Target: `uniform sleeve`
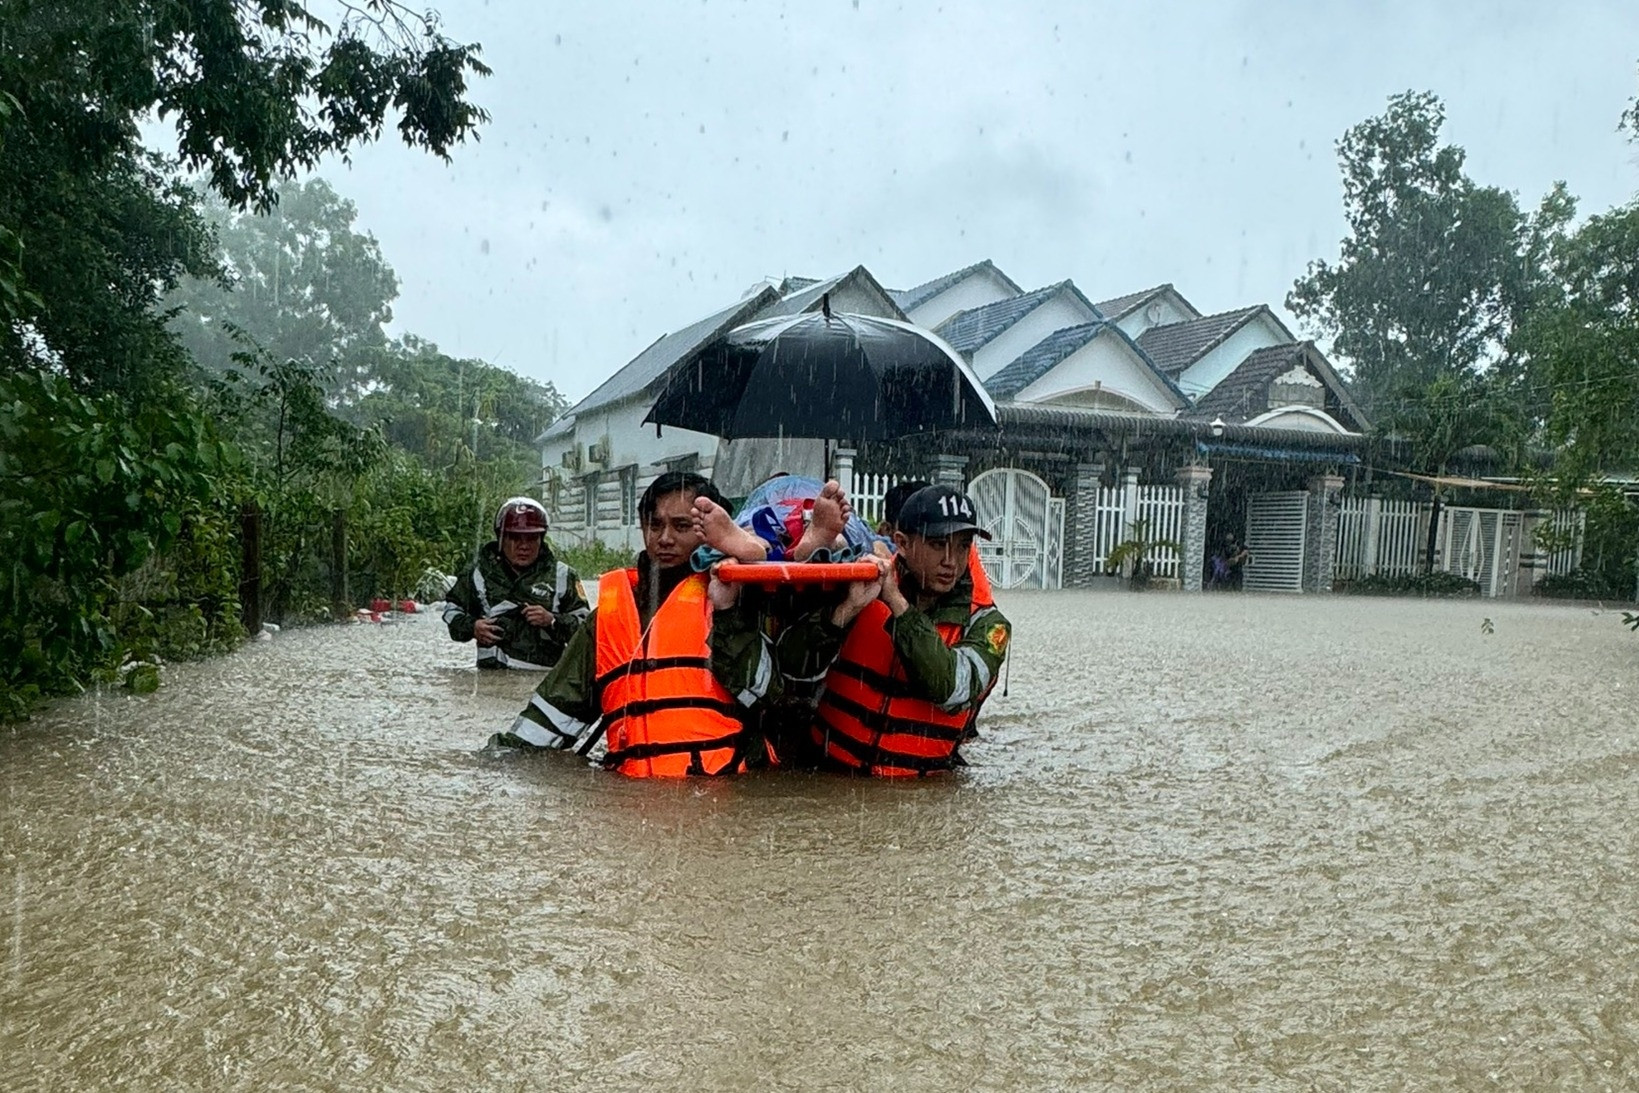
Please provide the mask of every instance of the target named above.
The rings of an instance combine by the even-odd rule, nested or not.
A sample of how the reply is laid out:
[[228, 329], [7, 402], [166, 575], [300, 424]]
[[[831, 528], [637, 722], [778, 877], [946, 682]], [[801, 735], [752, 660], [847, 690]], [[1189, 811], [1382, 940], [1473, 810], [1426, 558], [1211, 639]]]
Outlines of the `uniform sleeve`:
[[846, 631], [832, 624], [830, 617], [832, 609], [828, 607], [801, 616], [781, 631], [775, 645], [775, 663], [781, 679], [799, 685], [799, 689], [809, 689], [823, 679], [840, 651]]
[[446, 605], [442, 616], [452, 639], [458, 642], [465, 642], [474, 640], [474, 624], [481, 611], [473, 578], [475, 564], [463, 570], [452, 589], [445, 596]]
[[762, 612], [743, 596], [733, 608], [714, 612], [708, 641], [712, 671], [719, 681], [744, 706], [750, 707], [768, 695], [774, 683], [774, 666], [772, 648], [764, 627]]
[[946, 646], [931, 618], [912, 607], [888, 623], [894, 647], [906, 671], [908, 682], [919, 695], [950, 712], [977, 704], [987, 695], [999, 672], [1011, 635], [1010, 622], [993, 606], [972, 614], [961, 638], [954, 646]]
[[566, 647], [571, 638], [583, 627], [591, 611], [581, 579], [572, 567], [560, 562], [558, 566], [556, 593], [557, 597], [553, 608], [554, 622], [547, 629], [549, 636], [558, 648]]
[[570, 639], [563, 655], [542, 681], [528, 704], [515, 720], [509, 733], [534, 746], [565, 749], [572, 747], [601, 715], [600, 697], [596, 677], [596, 615], [594, 610]]

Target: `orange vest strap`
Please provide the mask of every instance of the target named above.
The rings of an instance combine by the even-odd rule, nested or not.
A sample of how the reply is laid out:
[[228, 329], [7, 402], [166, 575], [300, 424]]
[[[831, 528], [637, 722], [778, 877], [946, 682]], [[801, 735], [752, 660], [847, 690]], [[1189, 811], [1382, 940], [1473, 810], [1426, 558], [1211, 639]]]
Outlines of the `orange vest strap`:
[[[632, 745], [617, 752], [611, 752], [602, 760], [606, 766], [616, 766], [627, 761], [642, 760], [665, 755], [692, 753], [696, 766], [702, 766], [698, 773], [715, 773], [703, 771], [702, 760], [702, 752], [726, 749], [737, 749], [743, 744], [743, 734], [736, 733], [727, 736], [706, 740], [683, 742], [655, 742]], [[735, 765], [732, 758], [728, 766]]]
[[923, 774], [950, 770], [955, 767], [968, 765], [958, 751], [942, 756], [919, 756], [896, 752], [859, 741], [839, 732], [829, 732], [824, 735], [824, 745], [845, 752], [859, 768], [899, 768]]
[[827, 695], [828, 702], [855, 719], [868, 729], [878, 734], [890, 733], [958, 743], [964, 738], [968, 720], [964, 715], [960, 723], [947, 725], [924, 721], [893, 717], [888, 712], [872, 709], [846, 696], [832, 692]]
[[673, 668], [696, 668], [709, 670], [711, 666], [710, 657], [694, 656], [673, 656], [659, 658], [637, 659], [616, 666], [598, 677], [596, 681], [599, 687], [605, 687], [610, 683], [635, 671], [647, 672]]
[[733, 701], [707, 696], [675, 696], [666, 698], [633, 700], [605, 712], [603, 716], [606, 723], [611, 724], [625, 718], [643, 716], [657, 712], [678, 709], [707, 709], [719, 712], [731, 717], [738, 717], [740, 709]]

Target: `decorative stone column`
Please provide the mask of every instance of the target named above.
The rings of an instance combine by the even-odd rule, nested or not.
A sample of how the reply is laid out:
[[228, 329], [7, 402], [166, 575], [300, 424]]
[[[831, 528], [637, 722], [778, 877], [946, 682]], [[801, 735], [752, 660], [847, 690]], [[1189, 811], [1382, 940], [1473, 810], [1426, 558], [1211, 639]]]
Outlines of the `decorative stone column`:
[[1311, 477], [1307, 483], [1309, 495], [1307, 502], [1302, 584], [1303, 591], [1330, 593], [1332, 589], [1336, 555], [1338, 514], [1341, 505], [1340, 494], [1344, 481], [1342, 477], [1330, 473]]
[[832, 477], [838, 481], [845, 494], [851, 498], [854, 493], [854, 467], [857, 454], [857, 449], [840, 447], [832, 451]]
[[1105, 467], [1102, 463], [1075, 463], [1068, 484], [1066, 500], [1063, 586], [1068, 587], [1086, 587], [1092, 585], [1098, 574], [1096, 569], [1098, 496]]
[[1180, 571], [1181, 585], [1184, 591], [1198, 592], [1202, 590], [1210, 483], [1213, 471], [1207, 465], [1186, 465], [1176, 472], [1176, 481], [1183, 491], [1183, 508], [1180, 536]]
[[942, 453], [932, 457], [934, 466], [932, 480], [934, 484], [950, 486], [955, 489], [965, 491], [966, 485], [966, 477], [965, 470], [969, 460], [968, 456]]

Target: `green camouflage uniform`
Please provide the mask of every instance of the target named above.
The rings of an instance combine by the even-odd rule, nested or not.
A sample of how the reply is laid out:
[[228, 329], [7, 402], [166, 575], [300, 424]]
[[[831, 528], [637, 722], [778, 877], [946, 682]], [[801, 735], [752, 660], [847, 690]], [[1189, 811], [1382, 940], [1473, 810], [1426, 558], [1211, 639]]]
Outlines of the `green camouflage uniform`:
[[[595, 608], [508, 732], [493, 736], [490, 743], [503, 746], [568, 749], [584, 738], [588, 749], [597, 737], [585, 733], [602, 718], [602, 690], [596, 673], [597, 619]], [[766, 696], [773, 680], [773, 662], [768, 640], [758, 627], [757, 614], [737, 608], [714, 612], [709, 639], [711, 670], [718, 680], [747, 710]], [[647, 626], [653, 614], [653, 604], [663, 601], [693, 571], [686, 565], [659, 572], [658, 597], [651, 590], [650, 568], [645, 557], [639, 556], [639, 582], [634, 592], [641, 624]]]
[[[478, 648], [478, 665], [483, 668], [548, 668], [556, 663], [587, 618], [590, 609], [581, 582], [571, 567], [557, 560], [545, 541], [535, 562], [525, 570], [516, 573], [502, 555], [498, 540], [482, 545], [475, 563], [463, 572], [447, 596], [443, 617], [452, 639], [462, 642], [474, 640], [474, 623], [484, 617], [500, 624], [504, 635], [498, 645]], [[522, 609], [527, 604], [541, 605], [554, 614], [554, 621], [547, 627], [534, 627], [523, 618]]]
[[[917, 585], [901, 564], [899, 571], [900, 589], [913, 606], [887, 623], [899, 664], [903, 665], [911, 693], [951, 712], [981, 705], [1000, 673], [1011, 635], [1011, 624], [997, 607], [972, 606], [973, 582], [964, 572], [952, 589], [937, 598], [926, 610], [916, 608]], [[826, 674], [839, 652], [847, 631], [831, 624], [831, 609], [809, 613], [782, 631], [776, 644], [775, 660], [786, 693], [805, 693], [817, 697]], [[963, 634], [954, 646], [947, 646], [936, 626], [949, 623], [963, 626]], [[789, 728], [781, 738], [800, 737], [798, 733]]]

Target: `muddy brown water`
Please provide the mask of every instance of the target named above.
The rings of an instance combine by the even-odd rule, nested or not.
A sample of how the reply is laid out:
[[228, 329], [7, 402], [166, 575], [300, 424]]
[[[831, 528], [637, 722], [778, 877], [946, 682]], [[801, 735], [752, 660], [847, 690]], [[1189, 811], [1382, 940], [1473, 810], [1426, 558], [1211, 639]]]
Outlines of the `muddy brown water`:
[[525, 701], [535, 676], [477, 673], [435, 620], [295, 631], [213, 662], [168, 667], [157, 695], [87, 694], [0, 735], [0, 1089], [990, 1089], [1637, 1088], [1639, 1080], [1639, 641], [1609, 613], [1537, 605], [1113, 593], [1003, 596], [1018, 631], [1007, 695], [991, 699], [969, 770], [947, 780], [895, 784], [794, 775], [676, 784], [626, 781], [559, 758], [500, 761], [475, 752]]

